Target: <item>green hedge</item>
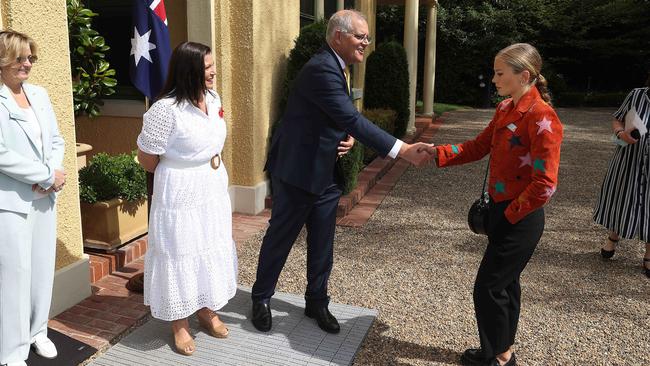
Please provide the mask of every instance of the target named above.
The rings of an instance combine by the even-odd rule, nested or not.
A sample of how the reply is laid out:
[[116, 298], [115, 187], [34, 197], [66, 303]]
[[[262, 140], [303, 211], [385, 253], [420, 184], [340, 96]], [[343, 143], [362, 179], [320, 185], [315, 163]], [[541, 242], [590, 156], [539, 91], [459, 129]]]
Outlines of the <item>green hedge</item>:
[[[281, 117], [284, 113], [293, 82], [302, 68], [319, 49], [324, 46], [326, 42], [325, 38], [326, 34], [327, 24], [324, 20], [316, 22], [301, 28], [299, 36], [296, 38], [294, 47], [290, 52], [287, 65], [287, 71], [282, 88], [282, 93], [279, 104], [279, 113]], [[272, 125], [271, 137], [280, 122], [280, 118]]]
[[[389, 109], [368, 109], [363, 112], [364, 116], [369, 120], [386, 132], [391, 133], [395, 130], [395, 122], [397, 117], [397, 113], [393, 110]], [[365, 165], [369, 164], [378, 154], [372, 149], [364, 146], [363, 161]], [[356, 143], [361, 145], [360, 141]]]
[[359, 173], [363, 167], [364, 147], [362, 143], [355, 142], [354, 146], [347, 154], [340, 158], [339, 164], [340, 164], [345, 184], [343, 188], [343, 195], [350, 193], [356, 186]]
[[399, 138], [405, 134], [409, 118], [409, 79], [408, 66], [405, 49], [401, 44], [393, 41], [380, 44], [372, 54], [367, 58], [364, 93], [364, 109], [386, 108], [394, 110], [396, 114], [395, 127], [392, 134]]
[[122, 154], [115, 156], [111, 156], [105, 153], [96, 154], [93, 158], [91, 164], [79, 170], [79, 178], [80, 200], [87, 203], [93, 203], [104, 200], [110, 200], [116, 198], [121, 198], [128, 201], [135, 201], [147, 196], [145, 171], [135, 160], [135, 152], [129, 154]]

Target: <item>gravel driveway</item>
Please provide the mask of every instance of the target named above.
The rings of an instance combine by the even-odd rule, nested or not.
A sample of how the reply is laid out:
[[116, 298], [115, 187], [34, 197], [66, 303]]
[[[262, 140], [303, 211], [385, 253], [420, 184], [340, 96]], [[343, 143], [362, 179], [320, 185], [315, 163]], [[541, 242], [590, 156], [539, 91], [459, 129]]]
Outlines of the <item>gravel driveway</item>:
[[[478, 345], [472, 298], [473, 280], [487, 242], [486, 237], [472, 234], [466, 226], [466, 213], [472, 201], [478, 197], [486, 164], [484, 160], [473, 164], [439, 170], [431, 167], [422, 169], [410, 168], [364, 227], [359, 229], [338, 227], [335, 245], [335, 263], [330, 282], [331, 301], [377, 309], [380, 313], [355, 361], [355, 365], [455, 365], [464, 349]], [[546, 229], [536, 252], [522, 277], [522, 312], [515, 350], [521, 365], [650, 365], [650, 281], [642, 273], [643, 244], [637, 241], [622, 241], [614, 259], [608, 262], [601, 260], [598, 252], [607, 232], [594, 224], [591, 218], [594, 202], [610, 156], [614, 148], [608, 137], [612, 109], [559, 109], [558, 113], [565, 126], [558, 192], [546, 209]], [[465, 110], [443, 114], [443, 125], [433, 138], [435, 143], [461, 142], [476, 135], [491, 118], [492, 110]], [[302, 293], [305, 287], [306, 255], [303, 235], [295, 245], [279, 281], [278, 291]], [[240, 284], [251, 286], [254, 280], [258, 252], [263, 232], [240, 245]]]

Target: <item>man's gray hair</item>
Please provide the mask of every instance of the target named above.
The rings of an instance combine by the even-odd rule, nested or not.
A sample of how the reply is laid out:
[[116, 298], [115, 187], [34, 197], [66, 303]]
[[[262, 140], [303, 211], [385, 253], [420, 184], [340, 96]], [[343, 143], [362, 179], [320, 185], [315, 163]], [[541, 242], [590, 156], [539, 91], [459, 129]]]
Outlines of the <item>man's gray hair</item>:
[[327, 42], [330, 42], [333, 38], [337, 30], [340, 30], [346, 32], [352, 32], [352, 22], [354, 18], [360, 18], [367, 22], [367, 19], [364, 14], [356, 10], [350, 9], [341, 11], [337, 12], [331, 16], [328, 22], [326, 37]]

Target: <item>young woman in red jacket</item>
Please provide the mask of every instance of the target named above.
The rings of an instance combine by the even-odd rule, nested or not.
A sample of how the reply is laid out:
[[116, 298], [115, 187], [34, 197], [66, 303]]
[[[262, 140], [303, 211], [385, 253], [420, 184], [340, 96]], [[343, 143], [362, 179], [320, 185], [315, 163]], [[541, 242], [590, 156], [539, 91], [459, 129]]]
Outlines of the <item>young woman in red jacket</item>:
[[520, 312], [520, 275], [530, 259], [541, 237], [544, 227], [544, 207], [556, 190], [563, 127], [551, 105], [545, 78], [541, 74], [542, 60], [537, 50], [529, 44], [517, 43], [503, 49], [495, 56], [493, 81], [499, 95], [509, 97], [498, 105], [493, 118], [487, 127], [474, 139], [461, 144], [437, 146], [436, 164], [440, 167], [462, 164], [479, 160], [487, 154], [491, 154], [489, 170], [488, 191], [490, 196], [488, 234], [489, 242], [476, 277], [473, 296], [481, 346], [479, 349], [469, 349], [464, 352], [462, 360], [465, 365], [516, 365], [515, 355], [512, 350]]

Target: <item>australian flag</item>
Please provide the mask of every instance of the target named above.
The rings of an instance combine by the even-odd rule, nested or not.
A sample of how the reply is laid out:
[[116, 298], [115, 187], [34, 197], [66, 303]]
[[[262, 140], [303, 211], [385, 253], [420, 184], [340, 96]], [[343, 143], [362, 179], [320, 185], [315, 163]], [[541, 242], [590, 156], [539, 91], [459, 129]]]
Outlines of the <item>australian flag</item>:
[[131, 80], [135, 87], [152, 100], [157, 97], [163, 87], [167, 75], [168, 65], [171, 53], [166, 13], [163, 0], [133, 0], [132, 14], [133, 28], [131, 43], [130, 72]]

